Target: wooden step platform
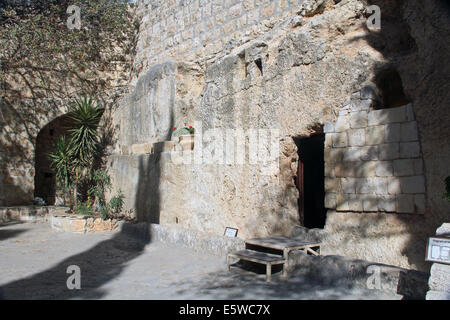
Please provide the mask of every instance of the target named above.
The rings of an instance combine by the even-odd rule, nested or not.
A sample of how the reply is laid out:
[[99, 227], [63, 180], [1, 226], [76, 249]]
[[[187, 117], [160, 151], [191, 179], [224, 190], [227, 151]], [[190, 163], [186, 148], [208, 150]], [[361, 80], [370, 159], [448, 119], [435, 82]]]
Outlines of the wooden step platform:
[[[283, 278], [287, 276], [286, 270], [288, 261], [289, 252], [295, 250], [302, 250], [307, 254], [320, 255], [320, 243], [282, 236], [269, 236], [271, 237], [250, 239], [246, 241], [246, 245], [247, 249], [228, 254], [227, 259], [227, 267], [230, 272], [231, 258], [235, 258], [262, 264], [266, 264], [266, 281], [270, 283], [271, 277], [271, 269], [272, 265], [283, 264]], [[258, 251], [258, 248], [276, 250], [280, 251], [280, 255]], [[251, 250], [249, 249], [249, 245], [251, 246]]]
[[231, 262], [231, 258], [235, 258], [243, 260], [249, 261], [266, 265], [266, 281], [270, 283], [271, 277], [271, 269], [272, 265], [283, 264], [283, 275], [285, 275], [285, 266], [284, 268], [285, 260], [283, 256], [279, 255], [272, 254], [251, 250], [246, 249], [237, 252], [228, 254], [227, 259], [227, 267], [229, 272], [230, 270]]

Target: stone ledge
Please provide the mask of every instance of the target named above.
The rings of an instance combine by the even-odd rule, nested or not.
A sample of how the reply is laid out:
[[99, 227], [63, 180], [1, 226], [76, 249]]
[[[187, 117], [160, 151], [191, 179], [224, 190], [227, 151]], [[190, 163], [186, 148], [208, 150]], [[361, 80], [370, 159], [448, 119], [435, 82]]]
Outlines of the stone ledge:
[[151, 224], [143, 222], [134, 224], [128, 223], [121, 224], [121, 232], [146, 243], [153, 242], [159, 242], [172, 244], [193, 249], [202, 252], [208, 252], [217, 255], [224, 256], [229, 252], [241, 250], [245, 248], [245, 241], [239, 238], [231, 238], [197, 231], [173, 226], [164, 226], [157, 224]]
[[50, 224], [52, 229], [59, 232], [65, 232], [80, 233], [80, 234], [96, 232], [113, 231], [118, 231], [122, 222], [115, 219], [110, 219], [104, 220], [101, 218], [95, 218], [90, 216], [76, 215], [52, 215], [50, 219]]
[[14, 221], [29, 222], [40, 222], [44, 223], [49, 222], [49, 217], [54, 214], [62, 214], [69, 209], [67, 207], [47, 206], [11, 206], [9, 207], [0, 207], [0, 223], [6, 223]]

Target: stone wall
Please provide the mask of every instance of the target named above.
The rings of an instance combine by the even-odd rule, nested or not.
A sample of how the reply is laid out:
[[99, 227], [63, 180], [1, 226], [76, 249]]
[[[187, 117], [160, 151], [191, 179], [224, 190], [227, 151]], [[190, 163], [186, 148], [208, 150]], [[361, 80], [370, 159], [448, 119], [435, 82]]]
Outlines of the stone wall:
[[298, 6], [303, 0], [247, 0], [243, 1], [235, 0], [175, 0], [167, 1], [139, 0], [137, 4], [137, 13], [141, 18], [141, 23], [137, 45], [137, 55], [135, 60], [134, 71], [138, 74], [144, 72], [153, 65], [169, 60], [200, 61], [204, 62], [217, 59], [223, 52], [224, 47], [230, 50], [237, 45], [240, 45], [262, 35], [271, 29], [275, 23], [283, 22], [285, 19], [299, 10]]
[[[298, 192], [295, 185], [298, 157], [295, 139], [326, 131], [327, 145], [325, 158], [327, 174], [326, 184], [328, 205], [323, 252], [422, 270], [430, 267], [424, 260], [426, 239], [447, 217], [450, 207], [442, 198], [445, 177], [449, 175], [448, 162], [450, 151], [447, 141], [450, 136], [448, 105], [450, 89], [447, 84], [450, 41], [442, 41], [435, 26], [436, 20], [443, 30], [450, 30], [444, 2], [413, 2], [368, 1], [382, 9], [382, 29], [376, 32], [367, 29], [366, 2], [354, 0], [337, 1], [305, 1], [300, 4], [290, 2], [285, 12], [280, 10], [282, 1], [201, 1], [185, 2], [167, 1], [139, 2], [137, 9], [142, 21], [132, 79], [133, 93], [125, 98], [113, 117], [118, 134], [114, 153], [109, 159], [115, 189], [126, 189], [127, 210], [143, 220], [165, 224], [177, 224], [195, 230], [222, 234], [225, 226], [238, 227], [240, 237], [286, 232], [298, 222]], [[153, 144], [170, 140], [170, 127], [199, 121], [204, 129], [246, 129], [274, 128], [280, 131], [279, 174], [265, 176], [260, 165], [174, 166], [169, 152], [152, 153]], [[376, 85], [379, 72], [387, 67], [398, 71], [409, 105], [380, 110], [366, 98], [365, 86]], [[257, 9], [259, 22], [249, 25], [248, 4]], [[223, 13], [234, 32], [224, 32], [220, 17]], [[189, 26], [180, 24], [192, 12], [198, 12]], [[264, 20], [263, 9], [273, 6], [274, 15]], [[214, 23], [206, 27], [209, 9], [209, 2]], [[237, 30], [238, 20], [245, 20], [247, 26]], [[186, 27], [192, 28], [192, 39], [185, 35]], [[220, 30], [220, 42], [210, 39]], [[357, 91], [349, 103], [345, 102]]]
[[0, 165], [1, 169], [0, 174], [0, 205], [30, 205], [34, 197], [35, 173], [35, 164], [36, 140], [40, 130], [53, 120], [66, 113], [68, 107], [62, 100], [42, 99], [36, 106], [36, 101], [29, 99], [25, 99], [18, 101], [14, 108], [6, 104], [0, 97]]
[[376, 110], [372, 107], [373, 101], [370, 97], [371, 88], [367, 87], [353, 95], [351, 100], [339, 110], [339, 115], [335, 123], [325, 123], [325, 183], [326, 189], [325, 204], [326, 208], [338, 211], [406, 213], [425, 213], [425, 181], [422, 156], [417, 125], [411, 103], [405, 106]]

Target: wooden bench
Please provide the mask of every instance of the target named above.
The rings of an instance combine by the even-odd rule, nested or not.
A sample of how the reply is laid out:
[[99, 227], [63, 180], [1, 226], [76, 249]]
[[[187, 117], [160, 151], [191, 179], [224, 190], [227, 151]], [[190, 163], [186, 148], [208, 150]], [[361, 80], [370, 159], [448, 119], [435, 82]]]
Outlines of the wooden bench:
[[[287, 268], [289, 252], [296, 250], [302, 250], [307, 254], [320, 255], [320, 242], [314, 242], [276, 235], [264, 238], [257, 238], [246, 240], [246, 249], [233, 253], [227, 254], [227, 267], [230, 272], [230, 258], [236, 258], [266, 265], [266, 281], [270, 283], [272, 265], [283, 264], [283, 277], [286, 278], [287, 274]], [[280, 251], [280, 255], [258, 251], [258, 248], [270, 249]], [[250, 244], [251, 249], [248, 248]]]
[[307, 254], [317, 255], [316, 256], [320, 255], [320, 243], [302, 240], [297, 239], [288, 237], [275, 235], [270, 237], [250, 239], [246, 240], [246, 245], [250, 245], [282, 251], [284, 257], [287, 262], [288, 256], [290, 251], [299, 250], [303, 250]]
[[235, 258], [243, 260], [249, 261], [266, 265], [266, 281], [269, 282], [271, 281], [271, 276], [272, 272], [271, 270], [273, 265], [283, 264], [283, 276], [286, 276], [284, 263], [285, 265], [285, 260], [283, 256], [272, 254], [251, 250], [246, 249], [237, 252], [228, 254], [227, 257], [227, 267], [229, 272], [231, 268], [231, 258]]

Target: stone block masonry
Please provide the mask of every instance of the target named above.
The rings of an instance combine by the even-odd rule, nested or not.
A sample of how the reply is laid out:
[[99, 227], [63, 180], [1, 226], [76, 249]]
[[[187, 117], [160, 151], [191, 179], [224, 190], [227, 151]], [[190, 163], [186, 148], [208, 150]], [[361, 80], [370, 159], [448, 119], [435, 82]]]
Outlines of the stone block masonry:
[[425, 179], [418, 130], [411, 104], [393, 108], [377, 110], [373, 110], [371, 98], [361, 99], [365, 96], [363, 88], [361, 94], [354, 94], [351, 101], [341, 108], [339, 115], [335, 123], [325, 123], [324, 130], [326, 134], [325, 153], [326, 178], [327, 182], [325, 204], [327, 208], [339, 211], [372, 212], [425, 213]]
[[204, 58], [212, 58], [226, 47], [237, 41], [243, 40], [247, 42], [267, 32], [276, 23], [281, 22], [298, 11], [302, 0], [274, 0], [270, 1], [252, 0], [239, 1], [235, 0], [199, 0], [177, 1], [162, 1], [140, 0], [137, 4], [137, 14], [142, 17], [137, 46], [137, 54], [134, 68], [137, 74], [148, 69], [152, 65], [166, 61], [170, 59], [175, 60], [192, 61]]

